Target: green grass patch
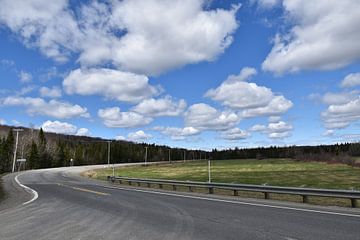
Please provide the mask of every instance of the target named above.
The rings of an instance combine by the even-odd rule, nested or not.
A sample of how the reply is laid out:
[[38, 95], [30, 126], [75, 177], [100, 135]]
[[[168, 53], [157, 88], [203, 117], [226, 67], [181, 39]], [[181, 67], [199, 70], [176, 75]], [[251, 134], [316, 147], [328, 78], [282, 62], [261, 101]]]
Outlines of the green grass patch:
[[[272, 159], [260, 160], [250, 159], [248, 160], [215, 160], [211, 161], [211, 173], [213, 182], [235, 183], [256, 184], [264, 184], [276, 186], [283, 186], [336, 189], [353, 189], [360, 190], [360, 169], [343, 164], [329, 164], [321, 162], [301, 162], [288, 159]], [[207, 161], [191, 161], [184, 163], [180, 163], [140, 166], [123, 167], [115, 169], [115, 175], [126, 177], [159, 179], [199, 181], [208, 181], [208, 176]], [[101, 179], [105, 179], [107, 175], [112, 175], [112, 169], [102, 169], [96, 171], [92, 176]]]

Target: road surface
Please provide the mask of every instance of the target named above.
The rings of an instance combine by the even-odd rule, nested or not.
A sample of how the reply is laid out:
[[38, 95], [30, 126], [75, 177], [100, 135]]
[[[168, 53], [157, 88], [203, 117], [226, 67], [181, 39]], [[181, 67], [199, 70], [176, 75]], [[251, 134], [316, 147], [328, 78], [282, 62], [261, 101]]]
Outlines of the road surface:
[[[285, 240], [306, 239], [326, 240], [333, 239], [360, 239], [360, 218], [359, 211], [335, 209], [319, 209], [312, 206], [313, 210], [307, 211], [308, 205], [298, 205], [290, 208], [271, 202], [254, 202], [242, 200], [223, 200], [203, 195], [188, 195], [184, 193], [160, 192], [149, 190], [120, 187], [115, 187], [83, 178], [77, 175], [85, 168], [75, 167], [54, 169], [30, 171], [17, 176], [18, 183], [37, 191], [30, 194], [18, 193], [15, 205], [0, 211], [0, 240], [62, 239], [138, 239], [155, 240], [164, 239], [168, 240], [193, 239], [199, 240], [224, 239], [281, 239]], [[7, 176], [15, 180], [16, 174]]]

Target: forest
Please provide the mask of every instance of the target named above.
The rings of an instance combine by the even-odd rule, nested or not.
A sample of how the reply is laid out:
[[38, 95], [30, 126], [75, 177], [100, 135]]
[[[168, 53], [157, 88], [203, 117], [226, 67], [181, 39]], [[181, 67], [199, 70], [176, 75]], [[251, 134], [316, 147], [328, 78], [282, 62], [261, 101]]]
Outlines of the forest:
[[[141, 162], [145, 160], [145, 148], [147, 148], [147, 161], [169, 161], [169, 153], [172, 161], [187, 159], [187, 160], [204, 159], [215, 159], [219, 160], [232, 159], [254, 159], [277, 158], [290, 158], [302, 161], [324, 161], [332, 163], [343, 163], [354, 166], [360, 165], [354, 158], [360, 156], [360, 143], [343, 143], [331, 145], [307, 146], [297, 146], [277, 147], [277, 146], [253, 148], [239, 148], [220, 150], [214, 149], [211, 151], [191, 150], [180, 148], [172, 148], [160, 145], [111, 140], [110, 147], [110, 163]], [[17, 151], [17, 159], [21, 158], [26, 158], [26, 165], [22, 168], [31, 169], [35, 169], [76, 165], [106, 164], [108, 160], [108, 140], [99, 138], [58, 134], [52, 133], [46, 133], [41, 129], [21, 128], [24, 130], [19, 133], [19, 139]], [[16, 136], [12, 127], [6, 126], [0, 126], [0, 173], [11, 172], [15, 147], [15, 140]]]

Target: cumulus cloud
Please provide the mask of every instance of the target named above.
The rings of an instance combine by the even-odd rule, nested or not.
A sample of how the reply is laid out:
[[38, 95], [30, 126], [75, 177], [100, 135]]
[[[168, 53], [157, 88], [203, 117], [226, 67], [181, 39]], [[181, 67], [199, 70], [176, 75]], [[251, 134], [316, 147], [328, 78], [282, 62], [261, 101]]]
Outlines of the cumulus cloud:
[[151, 134], [148, 134], [141, 130], [138, 131], [129, 133], [127, 136], [127, 139], [131, 141], [138, 142], [143, 142], [153, 137], [152, 136]]
[[87, 118], [91, 116], [88, 114], [87, 109], [78, 105], [60, 101], [56, 100], [52, 100], [48, 101], [48, 102], [41, 98], [25, 97], [10, 96], [5, 98], [1, 100], [2, 105], [7, 106], [24, 106], [28, 114], [33, 115], [41, 115], [46, 116], [63, 119], [78, 117], [83, 117]]
[[256, 69], [246, 67], [242, 69], [239, 75], [236, 76], [232, 75], [227, 78], [220, 86], [214, 89], [210, 89], [204, 96], [209, 97], [213, 100], [221, 102], [223, 105], [236, 110], [242, 110], [241, 116], [246, 117], [251, 117], [267, 115], [277, 115], [285, 112], [292, 107], [292, 103], [283, 96], [274, 94], [271, 89], [252, 83], [246, 82], [250, 77], [256, 74]]
[[6, 120], [5, 120], [1, 118], [0, 119], [0, 125], [5, 125], [6, 124]]
[[291, 136], [291, 132], [293, 128], [294, 127], [290, 124], [283, 121], [280, 121], [276, 122], [271, 122], [267, 125], [261, 125], [259, 124], [255, 125], [248, 130], [255, 132], [260, 132], [264, 134], [267, 134], [268, 137], [274, 139], [280, 139], [285, 138]]
[[200, 131], [197, 129], [193, 127], [186, 127], [182, 128], [174, 127], [163, 127], [160, 126], [152, 128], [155, 129], [153, 130], [159, 131], [163, 134], [169, 136], [173, 140], [182, 140], [186, 139], [186, 137], [192, 136], [200, 134]]
[[189, 127], [193, 127], [200, 130], [225, 130], [230, 128], [234, 126], [239, 123], [240, 119], [238, 115], [234, 113], [229, 111], [225, 111], [221, 112], [212, 107], [208, 105], [203, 103], [198, 103], [200, 104], [195, 104], [189, 107], [185, 114], [185, 125]]
[[62, 134], [75, 135], [77, 131], [77, 127], [76, 126], [66, 122], [55, 121], [51, 121], [47, 120], [49, 121], [44, 122], [41, 127], [45, 132], [49, 132]]
[[89, 130], [90, 129], [84, 128], [79, 128], [76, 133], [77, 136], [90, 136], [91, 134]]
[[341, 85], [341, 87], [348, 88], [358, 86], [360, 86], [360, 73], [352, 73], [348, 75], [342, 80]]
[[351, 123], [356, 122], [360, 120], [360, 98], [358, 95], [358, 97], [345, 103], [339, 104], [333, 104], [328, 106], [326, 110], [321, 113], [322, 120], [323, 120], [326, 128], [329, 129], [340, 129], [348, 127]]
[[250, 133], [247, 132], [247, 131], [239, 129], [240, 128], [233, 128], [226, 131], [222, 132], [221, 137], [222, 138], [226, 140], [234, 141], [239, 140], [248, 139], [246, 138], [250, 137]]
[[282, 3], [286, 18], [292, 25], [289, 31], [283, 34], [277, 34], [274, 40], [274, 45], [271, 51], [263, 63], [262, 68], [267, 71], [271, 71], [277, 74], [281, 74], [287, 72], [292, 72], [309, 69], [318, 69], [327, 70], [339, 68], [351, 63], [360, 58], [360, 32], [358, 27], [360, 24], [360, 5], [358, 0], [345, 0], [341, 1], [335, 0], [317, 1], [315, 5], [312, 1], [303, 1], [283, 0]]
[[335, 93], [331, 92], [325, 93], [322, 97], [322, 102], [326, 104], [331, 105], [343, 104], [348, 102], [358, 97], [359, 93], [358, 91], [350, 91], [352, 92], [347, 92]]
[[41, 87], [39, 90], [39, 92], [41, 97], [58, 98], [62, 96], [62, 92], [60, 88], [55, 86], [51, 88], [45, 87]]
[[86, 128], [82, 128], [78, 129], [75, 125], [65, 122], [56, 121], [52, 121], [48, 120], [49, 121], [44, 122], [41, 127], [45, 132], [50, 132], [54, 133], [71, 135], [84, 136], [89, 136], [90, 134], [89, 130]]
[[87, 4], [80, 4], [75, 11], [71, 8], [68, 0], [54, 1], [50, 3], [45, 0], [29, 0], [25, 2], [18, 0], [2, 0], [2, 5], [0, 11], [0, 23], [7, 26], [11, 31], [15, 32], [26, 46], [39, 48], [44, 55], [60, 62], [66, 61], [70, 55], [75, 53], [79, 55], [79, 62], [84, 66], [112, 63], [121, 69], [142, 74], [153, 75], [188, 64], [215, 60], [232, 42], [232, 35], [238, 27], [236, 19], [236, 13], [240, 5], [235, 5], [230, 9], [206, 9], [207, 0], [149, 0], [145, 1], [137, 0], [112, 1], [108, 3], [93, 1]]
[[184, 111], [186, 107], [186, 102], [182, 99], [178, 101], [174, 101], [170, 96], [166, 96], [166, 97], [158, 99], [150, 98], [152, 99], [146, 99], [141, 102], [133, 108], [132, 107], [132, 111], [139, 113], [143, 115], [152, 117], [169, 116], [177, 116], [181, 115]]
[[146, 117], [140, 114], [133, 112], [121, 112], [119, 107], [114, 107], [110, 108], [101, 109], [98, 111], [98, 115], [102, 120], [105, 126], [106, 126], [110, 128], [128, 128], [137, 127], [149, 124], [152, 120], [152, 118]]
[[28, 83], [32, 81], [32, 75], [29, 73], [24, 71], [20, 71], [19, 76], [21, 84], [22, 83]]
[[136, 103], [153, 96], [159, 93], [160, 91], [159, 87], [152, 86], [148, 83], [149, 79], [145, 76], [111, 69], [99, 68], [94, 69], [78, 69], [71, 71], [69, 75], [64, 79], [63, 84], [66, 93], [71, 94], [90, 95], [94, 95], [94, 94], [103, 96], [107, 98], [125, 102]]

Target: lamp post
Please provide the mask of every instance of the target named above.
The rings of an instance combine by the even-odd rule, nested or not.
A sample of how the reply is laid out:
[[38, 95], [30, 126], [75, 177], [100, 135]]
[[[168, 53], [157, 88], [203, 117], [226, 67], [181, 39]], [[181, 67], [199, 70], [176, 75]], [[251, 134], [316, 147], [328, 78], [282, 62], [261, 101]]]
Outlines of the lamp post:
[[145, 151], [146, 149], [145, 154], [145, 160], [144, 158], [145, 162], [144, 160], [146, 166], [147, 164], [147, 157], [148, 147], [145, 147]]
[[211, 162], [209, 158], [208, 163], [208, 182], [211, 183]]
[[12, 130], [16, 132], [16, 141], [14, 153], [13, 164], [12, 168], [12, 172], [16, 171], [15, 170], [15, 166], [16, 158], [18, 143], [19, 132], [23, 131], [23, 129], [14, 129]]
[[110, 155], [111, 141], [107, 141], [108, 145], [108, 169], [110, 166]]

